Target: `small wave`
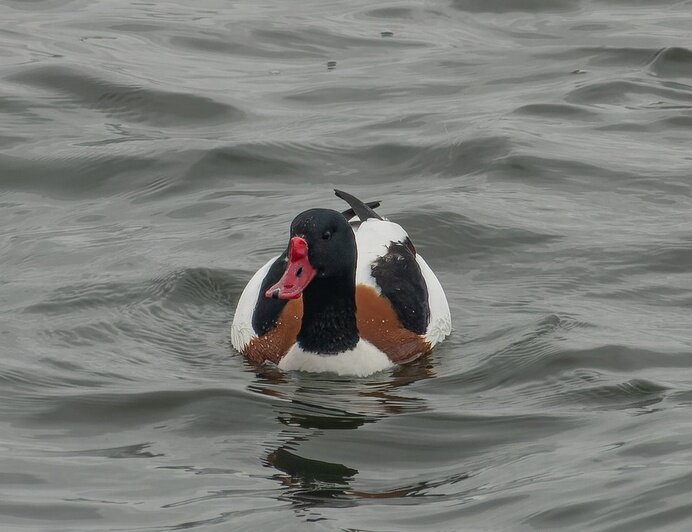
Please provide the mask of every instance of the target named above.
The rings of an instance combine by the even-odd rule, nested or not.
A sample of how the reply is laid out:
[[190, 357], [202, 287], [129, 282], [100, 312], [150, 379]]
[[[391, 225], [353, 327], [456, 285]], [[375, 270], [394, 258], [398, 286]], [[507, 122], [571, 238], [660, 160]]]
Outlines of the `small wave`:
[[383, 100], [389, 100], [398, 96], [403, 99], [406, 95], [403, 91], [401, 87], [369, 87], [365, 88], [353, 86], [349, 87], [340, 86], [336, 87], [325, 87], [311, 88], [291, 93], [284, 96], [285, 100], [300, 102], [312, 105], [334, 106], [339, 105], [346, 107], [351, 104], [369, 102]]
[[[590, 371], [588, 380], [581, 375], [575, 375], [574, 378], [563, 380], [558, 384], [552, 386], [553, 393], [549, 393], [544, 388], [540, 394], [535, 394], [541, 396], [540, 403], [549, 406], [563, 405], [582, 410], [592, 411], [597, 408], [608, 410], [641, 409], [661, 402], [665, 397], [668, 388], [650, 380], [642, 379], [630, 379], [623, 382], [612, 383], [614, 376], [595, 374]], [[594, 381], [606, 381], [594, 386]]]
[[[227, 368], [231, 354], [227, 344], [232, 302], [236, 300], [246, 281], [246, 273], [235, 275], [229, 271], [200, 268], [192, 268], [166, 274], [158, 278], [128, 282], [120, 281], [78, 284], [60, 288], [46, 298], [25, 308], [23, 312], [48, 321], [34, 332], [35, 340], [47, 354], [42, 370], [34, 376], [0, 375], [12, 382], [23, 379], [28, 381], [16, 383], [23, 388], [48, 379], [53, 387], [61, 378], [67, 387], [99, 385], [109, 379], [115, 382], [143, 379], [166, 379], [184, 367], [194, 366], [198, 374], [218, 371], [218, 363]], [[58, 377], [51, 377], [45, 366], [60, 359], [62, 350], [97, 349], [98, 353], [79, 362], [77, 367], [60, 369]], [[83, 377], [75, 381], [72, 377], [78, 374]]]
[[655, 48], [637, 47], [586, 46], [554, 48], [537, 52], [537, 56], [545, 59], [558, 60], [563, 62], [568, 61], [580, 66], [607, 67], [644, 67], [649, 64], [659, 51]]
[[7, 523], [12, 521], [16, 522], [14, 518], [20, 518], [22, 523], [50, 522], [56, 524], [67, 522], [73, 523], [81, 521], [90, 522], [97, 522], [102, 519], [102, 512], [88, 503], [66, 500], [60, 502], [52, 503], [45, 500], [41, 502], [30, 501], [26, 502], [21, 501], [13, 502], [11, 500], [0, 502], [0, 516], [4, 516], [2, 520]]
[[44, 301], [32, 304], [24, 308], [24, 313], [53, 315], [68, 314], [83, 311], [92, 312], [97, 309], [107, 307], [115, 308], [132, 307], [142, 303], [164, 300], [174, 303], [204, 304], [213, 303], [221, 305], [227, 304], [234, 294], [243, 288], [242, 277], [225, 270], [204, 268], [190, 268], [169, 273], [151, 280], [141, 281], [112, 281], [79, 283], [58, 288]]
[[[516, 227], [506, 227], [484, 224], [455, 212], [445, 211], [437, 208], [433, 214], [414, 211], [398, 215], [395, 221], [401, 224], [413, 238], [414, 244], [419, 244], [414, 235], [424, 237], [418, 247], [436, 258], [455, 257], [476, 258], [491, 255], [495, 257], [507, 253], [514, 253], [517, 247], [529, 246], [531, 250], [541, 245], [558, 240], [562, 237], [556, 234], [540, 233]], [[436, 231], [429, 231], [432, 226]]]
[[242, 177], [263, 178], [274, 178], [278, 175], [283, 177], [304, 175], [307, 171], [304, 162], [306, 148], [295, 145], [289, 145], [256, 143], [242, 145], [222, 146], [203, 151], [188, 152], [187, 157], [194, 161], [185, 172], [184, 179], [196, 181], [201, 179], [222, 176], [227, 177], [232, 168], [233, 179], [237, 179]]
[[490, 164], [492, 177], [505, 179], [512, 182], [533, 183], [548, 183], [553, 186], [582, 186], [585, 176], [597, 178], [588, 182], [591, 190], [611, 190], [613, 183], [620, 180], [628, 182], [637, 176], [620, 168], [607, 168], [575, 159], [515, 153], [497, 159]]
[[692, 78], [692, 51], [686, 48], [674, 47], [661, 50], [650, 64], [649, 69], [651, 73], [661, 78]]
[[353, 35], [347, 35], [316, 28], [304, 28], [300, 32], [288, 30], [272, 29], [256, 29], [252, 34], [262, 43], [269, 43], [282, 50], [288, 49], [300, 53], [313, 54], [323, 58], [326, 51], [355, 49], [360, 48], [394, 48], [407, 47], [405, 48], [428, 46], [424, 43], [404, 41], [393, 39], [370, 38]]
[[[475, 137], [449, 145], [419, 145], [394, 142], [362, 145], [337, 145], [321, 143], [251, 143], [218, 147], [203, 151], [193, 150], [186, 152], [185, 159], [194, 161], [185, 172], [184, 180], [199, 186], [199, 180], [228, 180], [231, 167], [234, 179], [243, 178], [266, 179], [286, 181], [296, 177], [330, 183], [335, 177], [325, 175], [325, 169], [338, 166], [355, 169], [349, 180], [371, 182], [373, 177], [367, 173], [374, 166], [378, 168], [377, 175], [378, 182], [400, 181], [406, 175], [437, 175], [447, 177], [456, 177], [482, 171], [494, 160], [510, 153], [510, 143], [506, 137]], [[307, 159], [312, 161], [310, 165], [305, 164]]]
[[3, 187], [12, 190], [26, 191], [61, 199], [70, 199], [110, 195], [120, 188], [129, 188], [133, 186], [117, 182], [125, 174], [129, 175], [151, 171], [161, 162], [153, 157], [109, 152], [95, 155], [92, 151], [75, 149], [65, 154], [48, 154], [42, 153], [32, 157], [22, 157], [5, 154], [0, 154], [0, 165], [3, 169]]
[[81, 367], [73, 368], [64, 367], [55, 369], [47, 366], [56, 366], [45, 359], [40, 367], [30, 369], [5, 367], [0, 370], [0, 382], [9, 393], [15, 397], [10, 410], [16, 409], [19, 404], [30, 399], [22, 399], [18, 397], [18, 390], [31, 392], [37, 389], [46, 390], [54, 389], [63, 390], [78, 388], [98, 388], [116, 379], [114, 374], [105, 374], [100, 377], [94, 374], [87, 375]]
[[234, 272], [227, 270], [204, 268], [190, 268], [169, 274], [153, 282], [155, 292], [165, 296], [165, 300], [170, 303], [206, 305], [213, 304], [224, 306], [228, 305], [232, 299], [238, 295], [244, 286], [244, 276], [239, 272]]
[[661, 132], [672, 129], [678, 129], [683, 130], [686, 132], [692, 129], [692, 110], [688, 110], [685, 114], [675, 116], [671, 116], [660, 120], [654, 123], [654, 125], [657, 131]]
[[[603, 401], [607, 407], [607, 397], [611, 396], [616, 407], [618, 403], [635, 404], [640, 397], [643, 402], [660, 400], [667, 387], [651, 380], [635, 378], [613, 384], [613, 378], [606, 378], [606, 383], [597, 385], [589, 376], [604, 373], [628, 374], [654, 368], [688, 368], [692, 366], [692, 360], [687, 353], [655, 351], [619, 345], [606, 345], [581, 349], [566, 348], [567, 330], [583, 327], [581, 323], [565, 317], [551, 316], [520, 338], [483, 357], [478, 365], [464, 372], [438, 377], [437, 382], [451, 384], [478, 391], [500, 388], [517, 391], [514, 387], [523, 383], [533, 383], [528, 387], [520, 386], [523, 395], [536, 397], [540, 402], [545, 396], [563, 404], [570, 402], [569, 396], [578, 401]], [[502, 336], [491, 341], [483, 338], [482, 344], [497, 344], [516, 333], [508, 331]]]
[[590, 121], [599, 116], [598, 114], [581, 106], [564, 104], [529, 104], [517, 108], [514, 112], [518, 114], [537, 116], [544, 118], [579, 120]]
[[561, 349], [559, 353], [545, 369], [551, 372], [571, 370], [585, 368], [623, 373], [638, 371], [655, 368], [692, 368], [692, 357], [687, 353], [662, 352], [621, 345], [604, 345], [579, 350]]
[[43, 301], [29, 305], [23, 309], [23, 313], [51, 315], [68, 314], [84, 310], [89, 311], [103, 307], [115, 307], [128, 305], [145, 300], [153, 296], [156, 292], [151, 290], [149, 284], [145, 282], [104, 281], [106, 282], [92, 282], [75, 284], [61, 287], [57, 289]]
[[629, 108], [644, 108], [663, 99], [669, 102], [684, 102], [687, 106], [692, 100], [692, 89], [680, 88], [667, 88], [658, 84], [629, 80], [610, 80], [604, 81], [592, 82], [572, 90], [565, 97], [566, 101], [577, 104], [590, 105], [598, 105], [603, 104], [627, 106]]
[[415, 19], [421, 12], [421, 10], [407, 7], [394, 6], [392, 7], [370, 9], [364, 12], [365, 15], [372, 18], [393, 19]]
[[[484, 339], [483, 343], [489, 346], [501, 345], [496, 351], [482, 356], [479, 364], [466, 371], [438, 378], [438, 382], [458, 385], [478, 391], [508, 386], [521, 382], [531, 381], [550, 374], [554, 371], [553, 365], [561, 352], [558, 336], [559, 334], [579, 325], [579, 323], [569, 318], [556, 315], [549, 315], [530, 325], [522, 325], [506, 331], [503, 335], [491, 341]], [[521, 334], [521, 338], [513, 339], [516, 334]]]
[[487, 12], [492, 13], [531, 12], [560, 12], [576, 10], [578, 7], [576, 3], [569, 0], [453, 0], [452, 7], [459, 10], [476, 13], [482, 13]]
[[291, 29], [258, 27], [242, 28], [234, 26], [229, 34], [218, 32], [207, 32], [195, 37], [185, 36], [174, 36], [170, 38], [170, 44], [177, 47], [209, 53], [220, 53], [241, 58], [257, 58], [288, 61], [323, 60], [327, 56], [339, 51], [378, 48], [414, 48], [426, 46], [425, 43], [408, 40], [378, 38], [344, 34], [317, 27], [303, 27], [298, 31]]
[[171, 127], [226, 123], [235, 122], [245, 118], [244, 112], [226, 103], [220, 103], [209, 98], [187, 93], [178, 93], [109, 81], [102, 79], [101, 75], [67, 66], [40, 66], [15, 74], [9, 78], [16, 83], [46, 89], [58, 94], [80, 108], [86, 106], [122, 120], [137, 123], [143, 123], [157, 127]]
[[[690, 308], [692, 301], [692, 290], [671, 286], [661, 283], [651, 284], [644, 286], [632, 285], [609, 289], [601, 289], [585, 292], [585, 296], [612, 301], [627, 301], [640, 305], [644, 304], [659, 307], [671, 308], [677, 306], [684, 309]], [[641, 255], [636, 255], [637, 265], [629, 269], [630, 275], [634, 272], [643, 273], [651, 271], [645, 260], [641, 262]]]
[[[657, 454], [648, 454], [645, 459], [637, 461], [630, 455], [617, 470], [620, 476], [627, 472], [629, 483], [636, 482], [637, 490], [622, 491], [624, 480], [612, 480], [609, 485], [604, 485], [602, 494], [608, 506], [588, 515], [591, 517], [588, 522], [581, 519], [579, 528], [587, 528], [603, 530], [610, 532], [624, 532], [632, 530], [649, 530], [667, 528], [671, 530], [683, 530], [687, 528], [692, 510], [688, 495], [692, 481], [688, 471], [682, 471], [679, 462], [687, 449], [674, 453], [675, 458], [664, 459], [666, 448], [664, 443]], [[637, 475], [631, 472], [635, 469], [642, 471]], [[646, 426], [641, 426], [642, 432], [647, 433]]]
[[345, 149], [335, 153], [355, 164], [359, 162], [365, 166], [377, 165], [380, 169], [379, 180], [383, 177], [399, 179], [406, 175], [437, 175], [445, 177], [457, 177], [471, 174], [484, 170], [493, 161], [510, 153], [511, 144], [507, 138], [500, 136], [494, 137], [478, 137], [447, 145], [412, 145], [391, 143], [374, 145], [366, 147]]
[[688, 244], [680, 243], [677, 245], [673, 244], [665, 245], [650, 245], [647, 249], [641, 250], [639, 254], [636, 258], [636, 263], [640, 268], [645, 267], [645, 271], [667, 274], [684, 274], [689, 273], [692, 260], [692, 249]]
[[247, 413], [265, 410], [267, 402], [248, 392], [216, 387], [201, 387], [201, 388], [143, 391], [64, 394], [59, 397], [34, 395], [32, 412], [26, 413], [25, 424], [37, 425], [45, 428], [53, 426], [68, 427], [80, 436], [85, 431], [96, 433], [120, 426], [134, 427], [151, 424], [161, 424], [167, 420], [176, 419], [178, 426], [184, 426], [184, 431], [191, 431], [191, 425], [208, 430], [214, 429], [226, 434], [231, 426], [242, 427], [246, 420]]

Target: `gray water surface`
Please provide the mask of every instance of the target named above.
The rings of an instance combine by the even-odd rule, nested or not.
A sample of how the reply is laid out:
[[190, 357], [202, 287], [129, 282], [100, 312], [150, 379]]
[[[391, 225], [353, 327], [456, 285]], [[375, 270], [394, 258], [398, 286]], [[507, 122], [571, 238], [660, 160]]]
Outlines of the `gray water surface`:
[[[265, 1], [125, 2], [113, 0], [6, 1], [0, 7], [0, 521], [3, 530], [95, 531], [234, 530], [688, 530], [692, 519], [692, 2], [616, 0]], [[316, 206], [343, 208], [332, 187], [383, 202], [379, 212], [403, 225], [446, 289], [455, 331], [429, 358], [363, 380], [252, 368], [229, 345], [229, 326], [238, 296], [254, 271], [285, 245], [290, 221], [299, 211]]]

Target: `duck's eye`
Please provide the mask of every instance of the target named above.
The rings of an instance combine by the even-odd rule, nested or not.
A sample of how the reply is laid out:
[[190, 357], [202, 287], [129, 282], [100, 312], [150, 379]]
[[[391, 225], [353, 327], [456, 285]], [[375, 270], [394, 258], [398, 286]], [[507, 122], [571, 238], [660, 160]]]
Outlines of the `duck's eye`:
[[330, 240], [332, 236], [332, 232], [330, 231], [325, 231], [322, 235], [322, 239], [326, 240]]

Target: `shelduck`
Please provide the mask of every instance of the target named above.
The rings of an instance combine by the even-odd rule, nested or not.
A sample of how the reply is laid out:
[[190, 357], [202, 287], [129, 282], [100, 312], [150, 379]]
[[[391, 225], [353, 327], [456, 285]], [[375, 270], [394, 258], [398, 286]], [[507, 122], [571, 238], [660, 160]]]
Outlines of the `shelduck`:
[[337, 196], [349, 203], [351, 209], [342, 213], [331, 209], [313, 208], [300, 213], [291, 223], [289, 241], [283, 253], [271, 259], [254, 274], [239, 298], [231, 329], [231, 344], [252, 363], [276, 363], [280, 369], [335, 373], [339, 375], [365, 376], [415, 359], [428, 352], [451, 333], [451, 318], [446, 296], [436, 276], [416, 250], [407, 233], [400, 225], [385, 219], [374, 211], [380, 202], [365, 203], [344, 191], [334, 190]]

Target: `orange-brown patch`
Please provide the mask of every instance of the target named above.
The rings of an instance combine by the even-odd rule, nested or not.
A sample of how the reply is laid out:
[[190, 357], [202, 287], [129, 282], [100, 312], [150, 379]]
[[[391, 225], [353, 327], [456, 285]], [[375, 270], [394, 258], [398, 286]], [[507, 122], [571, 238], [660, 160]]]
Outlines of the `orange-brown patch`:
[[365, 285], [357, 285], [356, 290], [357, 326], [361, 337], [374, 345], [388, 356], [395, 363], [402, 363], [410, 361], [431, 350], [430, 344], [421, 336], [403, 327], [397, 317], [394, 309], [388, 299], [380, 295], [372, 288]]
[[301, 326], [303, 310], [302, 298], [289, 300], [280, 314], [275, 327], [263, 335], [255, 337], [248, 343], [243, 352], [250, 362], [259, 364], [268, 361], [276, 363], [281, 359], [296, 342], [296, 338]]

